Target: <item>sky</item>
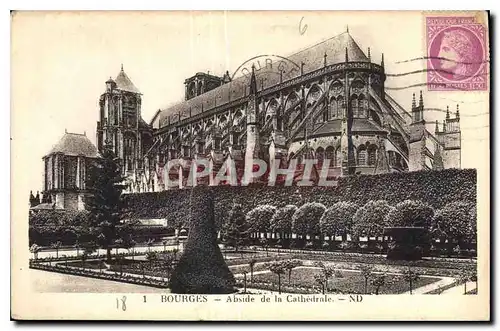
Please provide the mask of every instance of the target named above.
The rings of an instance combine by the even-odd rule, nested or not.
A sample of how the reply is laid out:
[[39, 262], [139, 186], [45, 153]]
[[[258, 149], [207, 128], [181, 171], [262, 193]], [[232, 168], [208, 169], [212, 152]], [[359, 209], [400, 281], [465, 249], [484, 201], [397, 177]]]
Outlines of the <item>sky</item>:
[[[11, 107], [12, 167], [23, 174], [13, 179], [13, 184], [28, 191], [42, 190], [43, 158], [66, 132], [86, 133], [94, 144], [99, 97], [104, 91], [106, 79], [117, 77], [122, 63], [126, 73], [142, 93], [142, 116], [148, 123], [158, 109], [183, 100], [184, 96], [184, 80], [199, 71], [222, 75], [227, 69], [231, 74], [246, 60], [257, 55], [274, 54], [286, 56], [348, 30], [365, 54], [370, 46], [372, 62], [379, 62], [383, 51], [386, 73], [404, 73], [425, 68], [425, 61], [418, 60], [402, 63], [397, 62], [426, 56], [424, 14], [417, 12], [219, 12], [19, 12], [12, 17], [11, 60]], [[427, 91], [426, 86], [386, 91], [404, 107], [410, 111], [412, 94], [423, 90], [425, 107], [455, 110], [460, 104], [462, 136], [462, 168], [486, 168], [489, 161], [489, 95], [487, 91], [477, 92], [468, 91], [446, 92]], [[425, 74], [420, 73], [398, 77], [388, 77], [385, 84], [389, 88], [427, 82]], [[435, 120], [443, 121], [445, 112], [425, 111], [425, 119], [431, 123], [429, 128], [433, 133]]]

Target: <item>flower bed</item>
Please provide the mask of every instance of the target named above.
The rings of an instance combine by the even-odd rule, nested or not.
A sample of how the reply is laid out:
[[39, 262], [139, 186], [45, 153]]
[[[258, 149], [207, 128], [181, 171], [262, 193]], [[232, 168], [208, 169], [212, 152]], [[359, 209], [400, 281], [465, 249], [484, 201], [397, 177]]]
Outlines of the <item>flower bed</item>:
[[[231, 272], [235, 275], [238, 274], [242, 274], [243, 272], [247, 272], [249, 277], [250, 275], [250, 268], [248, 264], [247, 265], [243, 265], [231, 266], [229, 268]], [[253, 269], [254, 272], [259, 271], [266, 270], [267, 268], [266, 264], [264, 263], [256, 263]]]
[[60, 264], [51, 265], [36, 263], [32, 263], [29, 268], [35, 269], [79, 276], [101, 279], [122, 282], [134, 284], [139, 285], [155, 287], [160, 288], [168, 288], [168, 282], [163, 280], [145, 277], [141, 277], [130, 275], [122, 274], [121, 276], [117, 271], [116, 273], [102, 272], [87, 269], [72, 267], [66, 267]]
[[[354, 272], [342, 271], [343, 278], [335, 277], [330, 279], [328, 283], [328, 293], [340, 293], [359, 294], [364, 293], [364, 279], [360, 273]], [[294, 291], [295, 287], [312, 289], [317, 288], [318, 285], [313, 277], [321, 272], [320, 268], [315, 269], [311, 268], [298, 268], [293, 270], [290, 284], [287, 277], [282, 275], [282, 283], [285, 287], [282, 287], [282, 291], [297, 293]], [[409, 285], [399, 275], [387, 275], [387, 281], [392, 284], [389, 286], [380, 287], [379, 294], [399, 294], [409, 291]], [[254, 282], [246, 285], [250, 287], [258, 287], [258, 283], [270, 283], [274, 284], [273, 290], [278, 290], [278, 276], [270, 272], [261, 274], [254, 275]], [[423, 277], [413, 283], [413, 289], [439, 281], [439, 278]], [[375, 287], [368, 283], [368, 293], [375, 293]], [[283, 289], [286, 287], [289, 290]]]

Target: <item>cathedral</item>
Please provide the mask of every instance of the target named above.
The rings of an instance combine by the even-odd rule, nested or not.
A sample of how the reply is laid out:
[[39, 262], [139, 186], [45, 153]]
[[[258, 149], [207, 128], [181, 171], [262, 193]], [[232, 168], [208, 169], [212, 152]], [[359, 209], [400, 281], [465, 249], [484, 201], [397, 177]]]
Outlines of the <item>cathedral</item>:
[[[317, 159], [317, 167], [321, 167], [323, 160], [330, 160], [328, 177], [451, 168], [460, 168], [461, 156], [460, 110], [448, 111], [442, 124], [431, 123], [435, 129], [433, 133], [426, 128], [424, 100], [421, 92], [411, 100], [411, 109], [407, 110], [392, 98], [384, 89], [385, 73], [383, 54], [380, 62], [372, 61], [369, 48], [365, 54], [348, 31], [282, 59], [262, 59], [235, 77], [231, 77], [228, 72], [221, 76], [200, 72], [185, 80], [185, 99], [168, 108], [158, 110], [149, 122], [144, 121], [141, 114], [141, 93], [122, 68], [117, 77], [106, 81], [106, 88], [99, 100], [99, 118], [96, 135], [97, 150], [101, 152], [105, 144], [110, 144], [118, 157], [127, 180], [128, 192], [149, 192], [167, 190], [166, 178], [176, 179], [180, 188], [185, 187], [191, 165], [202, 159], [209, 160], [211, 171], [216, 173], [228, 159], [236, 163], [238, 174], [251, 165], [251, 159], [259, 158], [273, 165], [277, 162], [284, 167], [295, 158], [300, 167], [309, 158]], [[184, 166], [166, 168], [167, 161], [176, 159], [184, 159]], [[201, 181], [197, 184], [213, 185], [213, 175]]]

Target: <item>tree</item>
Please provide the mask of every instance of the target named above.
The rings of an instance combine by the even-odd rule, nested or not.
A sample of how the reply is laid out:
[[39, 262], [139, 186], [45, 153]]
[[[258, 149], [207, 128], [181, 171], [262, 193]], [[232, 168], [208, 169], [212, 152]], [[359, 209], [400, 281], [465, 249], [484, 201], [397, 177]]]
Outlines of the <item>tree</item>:
[[266, 238], [260, 238], [259, 242], [261, 246], [265, 249], [266, 253], [266, 256], [269, 256], [268, 250], [269, 244], [269, 240]]
[[278, 289], [280, 295], [281, 293], [281, 275], [284, 274], [285, 270], [283, 263], [280, 261], [276, 261], [271, 263], [268, 265], [270, 271], [278, 276]]
[[56, 258], [58, 258], [58, 252], [60, 248], [62, 245], [61, 241], [57, 241], [57, 242], [51, 244], [51, 248], [52, 248], [56, 250]]
[[379, 274], [374, 274], [372, 278], [371, 279], [371, 285], [375, 287], [375, 294], [378, 295], [381, 287], [385, 286], [387, 277], [386, 273], [383, 273]]
[[248, 245], [250, 233], [249, 230], [249, 226], [241, 204], [234, 203], [229, 213], [228, 221], [223, 224], [223, 235], [225, 243], [230, 246], [235, 248], [236, 253], [240, 247]]
[[270, 222], [270, 228], [272, 232], [276, 233], [280, 233], [281, 240], [285, 239], [286, 236], [290, 236], [292, 232], [292, 220], [293, 216], [297, 209], [296, 205], [288, 205], [277, 209]]
[[432, 230], [443, 235], [451, 242], [458, 242], [459, 245], [465, 241], [471, 241], [475, 239], [476, 235], [476, 205], [473, 203], [465, 201], [456, 201], [458, 202], [453, 202], [446, 205], [435, 213], [432, 224]]
[[151, 248], [153, 245], [155, 241], [153, 238], [149, 238], [146, 242], [147, 248], [148, 246], [148, 250], [149, 254], [151, 252]]
[[389, 212], [393, 209], [385, 200], [379, 200], [375, 201], [371, 200], [356, 211], [352, 220], [352, 233], [355, 238], [364, 237], [378, 237], [383, 236], [384, 227], [386, 226], [385, 222], [385, 218]]
[[289, 284], [291, 284], [291, 280], [292, 270], [297, 267], [303, 264], [302, 263], [300, 260], [296, 259], [288, 259], [290, 260], [286, 260], [283, 262], [285, 270], [288, 272], [288, 280]]
[[122, 238], [119, 238], [114, 241], [114, 242], [116, 254], [116, 258], [118, 259], [119, 248], [123, 247], [125, 242]]
[[276, 211], [276, 207], [269, 205], [261, 205], [256, 207], [247, 213], [246, 217], [249, 227], [249, 231], [256, 233], [268, 232], [270, 229], [270, 221], [274, 215]]
[[320, 226], [319, 228], [320, 221], [326, 209], [324, 205], [320, 203], [306, 203], [297, 209], [293, 215], [292, 220], [292, 231], [297, 234], [304, 236], [306, 235], [315, 236], [320, 233]]
[[320, 274], [315, 274], [314, 277], [315, 282], [319, 284], [321, 286], [322, 294], [325, 294], [325, 289], [327, 280], [324, 274], [322, 273], [318, 273]]
[[411, 269], [410, 265], [407, 270], [403, 273], [403, 278], [409, 285], [410, 294], [412, 294], [413, 286], [413, 285], [420, 277], [420, 275]]
[[364, 278], [364, 294], [368, 294], [367, 291], [368, 282], [373, 275], [373, 267], [369, 266], [371, 265], [362, 265], [360, 269], [362, 277]]
[[476, 288], [477, 286], [477, 273], [475, 269], [472, 269], [466, 266], [460, 268], [460, 270], [456, 277], [457, 284], [464, 284], [464, 294], [467, 294], [467, 282], [472, 281], [476, 281]]
[[250, 273], [251, 277], [251, 282], [253, 282], [253, 278], [254, 268], [257, 261], [256, 259], [251, 259], [249, 262]]
[[321, 272], [323, 283], [324, 283], [323, 294], [328, 290], [328, 283], [329, 279], [335, 276], [337, 272], [337, 271], [334, 267], [330, 266], [326, 266], [323, 262], [317, 262], [316, 261], [315, 266], [321, 268]]
[[389, 227], [423, 227], [429, 230], [434, 214], [434, 209], [429, 205], [418, 200], [406, 200], [397, 204], [394, 208], [390, 210], [386, 217], [385, 222]]
[[41, 248], [40, 246], [35, 243], [30, 247], [30, 252], [33, 253], [35, 261], [37, 258], [38, 260], [38, 253], [40, 252]]
[[352, 233], [352, 227], [353, 217], [358, 209], [358, 205], [354, 203], [342, 201], [334, 204], [329, 208], [325, 212], [321, 218], [320, 223], [321, 232], [323, 235], [336, 236], [342, 236], [342, 241], [346, 241], [348, 234]]
[[88, 209], [91, 215], [91, 229], [92, 235], [97, 239], [99, 246], [106, 249], [107, 259], [111, 263], [111, 249], [114, 241], [117, 237], [121, 223], [121, 214], [122, 204], [121, 195], [124, 188], [123, 184], [124, 178], [121, 174], [121, 168], [118, 160], [115, 156], [109, 144], [106, 144], [102, 153], [90, 167], [89, 176], [87, 187], [93, 195], [88, 199], [87, 204]]

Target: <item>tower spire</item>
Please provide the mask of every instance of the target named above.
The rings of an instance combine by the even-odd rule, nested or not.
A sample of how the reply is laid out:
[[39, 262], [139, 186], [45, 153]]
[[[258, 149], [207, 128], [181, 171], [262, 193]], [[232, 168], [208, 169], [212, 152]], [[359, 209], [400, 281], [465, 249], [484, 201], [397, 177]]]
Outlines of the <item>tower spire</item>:
[[124, 71], [123, 64], [122, 62], [121, 64], [121, 71], [123, 72]]
[[460, 119], [459, 106], [457, 103], [456, 110], [456, 118], [459, 119]]
[[345, 51], [345, 62], [349, 62], [348, 52], [348, 48], [346, 46]]
[[449, 120], [450, 118], [449, 106], [447, 104], [446, 113], [446, 120]]
[[384, 53], [382, 53], [381, 60], [381, 66], [384, 67]]
[[422, 91], [420, 90], [419, 104], [420, 105], [418, 106], [423, 108], [424, 104], [423, 100]]
[[368, 61], [371, 62], [371, 56], [370, 47], [368, 47]]
[[346, 32], [349, 33], [349, 27], [347, 23], [346, 28]]
[[327, 62], [327, 54], [325, 50], [324, 57], [324, 65], [326, 68]]
[[256, 94], [257, 92], [257, 86], [255, 72], [255, 66], [256, 65], [252, 64], [252, 71], [250, 83], [250, 94]]
[[412, 102], [412, 109], [415, 109], [416, 108], [416, 104], [415, 93], [413, 93]]

